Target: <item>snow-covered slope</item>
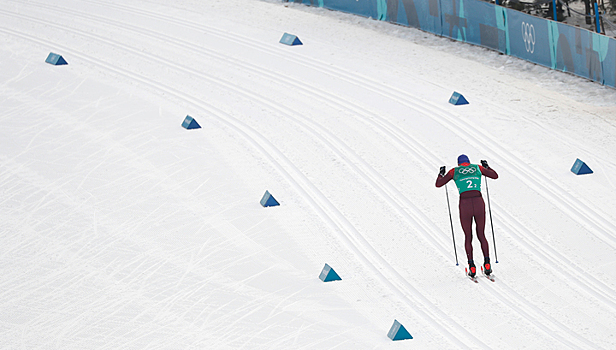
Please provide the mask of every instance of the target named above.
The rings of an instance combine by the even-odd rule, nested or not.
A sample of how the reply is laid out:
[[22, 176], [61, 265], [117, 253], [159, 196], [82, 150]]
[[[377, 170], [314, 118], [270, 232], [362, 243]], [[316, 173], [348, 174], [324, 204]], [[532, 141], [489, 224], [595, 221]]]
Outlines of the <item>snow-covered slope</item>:
[[[204, 1], [0, 0], [0, 349], [445, 349], [472, 348], [513, 349], [614, 348], [616, 316], [616, 181], [610, 177], [616, 172], [616, 91], [571, 76], [407, 28], [300, 5], [250, 0]], [[466, 258], [457, 213], [457, 191], [448, 184], [459, 267], [455, 258], [445, 189], [433, 186], [440, 166], [453, 166], [459, 153], [467, 153], [474, 163], [486, 158], [501, 177], [488, 182], [494, 229], [487, 227], [498, 282], [471, 283], [463, 274]], [[386, 334], [396, 318], [415, 338], [393, 343]], [[589, 164], [595, 174], [576, 177], [570, 170], [577, 157]], [[325, 284], [318, 277], [327, 262], [343, 279]], [[278, 42], [285, 32], [298, 35], [305, 45], [290, 47]], [[61, 54], [70, 64], [56, 67], [44, 62], [49, 52]], [[267, 189], [282, 205], [263, 209], [259, 202]], [[454, 91], [462, 93], [471, 104], [457, 107], [447, 102]], [[180, 126], [186, 115], [192, 115], [203, 128], [189, 131]], [[483, 259], [475, 239], [475, 260]]]

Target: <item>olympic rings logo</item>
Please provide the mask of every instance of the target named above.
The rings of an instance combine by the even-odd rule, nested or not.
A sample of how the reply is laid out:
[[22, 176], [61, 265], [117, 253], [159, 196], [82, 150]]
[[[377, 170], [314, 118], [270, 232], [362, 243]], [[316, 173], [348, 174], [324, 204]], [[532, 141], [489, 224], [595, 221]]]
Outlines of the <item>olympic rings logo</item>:
[[536, 40], [535, 30], [533, 25], [525, 22], [522, 22], [522, 35], [525, 45], [526, 51], [532, 53], [534, 53], [535, 44]]
[[476, 171], [477, 170], [473, 167], [469, 167], [467, 168], [460, 168], [458, 172], [465, 175], [468, 174], [474, 174]]

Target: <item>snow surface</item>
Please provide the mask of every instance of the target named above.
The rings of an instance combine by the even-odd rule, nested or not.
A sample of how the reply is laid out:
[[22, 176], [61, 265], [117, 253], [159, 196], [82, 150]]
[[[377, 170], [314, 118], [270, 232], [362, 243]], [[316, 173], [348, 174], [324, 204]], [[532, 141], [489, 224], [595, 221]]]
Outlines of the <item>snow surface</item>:
[[[616, 179], [616, 90], [476, 47], [396, 25], [300, 5], [250, 0], [136, 0], [0, 0], [0, 349], [612, 349], [616, 348]], [[464, 277], [465, 253], [457, 213], [457, 190], [449, 183], [457, 255], [461, 266], [456, 266], [445, 189], [433, 186], [440, 166], [454, 166], [458, 154], [466, 152], [474, 163], [486, 158], [501, 177], [488, 182], [498, 261], [495, 284], [483, 278], [476, 285]], [[393, 342], [386, 336], [395, 319], [404, 325], [415, 339]], [[318, 277], [327, 262], [343, 279], [324, 284]], [[570, 170], [577, 157], [586, 162], [595, 174], [576, 176]], [[298, 35], [305, 45], [292, 47], [278, 43], [284, 32]], [[61, 54], [70, 64], [56, 67], [44, 62], [49, 52]], [[282, 206], [263, 208], [258, 202], [268, 189]], [[457, 107], [447, 102], [454, 90], [462, 93], [471, 104]], [[186, 114], [194, 117], [203, 128], [189, 131], [180, 126]], [[486, 228], [495, 261], [492, 231], [489, 222]], [[475, 239], [475, 260], [482, 258]]]

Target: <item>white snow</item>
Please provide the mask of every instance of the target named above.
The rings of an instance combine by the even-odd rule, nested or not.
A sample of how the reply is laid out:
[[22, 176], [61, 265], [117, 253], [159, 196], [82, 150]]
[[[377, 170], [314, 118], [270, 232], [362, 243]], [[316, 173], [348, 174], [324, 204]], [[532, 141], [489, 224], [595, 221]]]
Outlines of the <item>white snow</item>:
[[[483, 49], [404, 27], [302, 5], [250, 0], [147, 0], [0, 0], [0, 348], [7, 349], [595, 349], [616, 348], [616, 179], [616, 90]], [[486, 158], [501, 177], [488, 182], [498, 260], [495, 284], [483, 278], [476, 285], [464, 277], [465, 256], [454, 185], [448, 185], [459, 266], [456, 266], [445, 189], [433, 186], [440, 166], [452, 167], [461, 152], [475, 162]], [[393, 342], [386, 335], [395, 319], [404, 325], [415, 339]], [[324, 284], [318, 277], [327, 262], [343, 279]], [[570, 170], [577, 157], [586, 162], [595, 174], [576, 176]], [[292, 47], [278, 43], [284, 32], [297, 35], [305, 45]], [[70, 64], [56, 67], [44, 62], [49, 52], [61, 54]], [[282, 205], [263, 209], [259, 202], [267, 189]], [[457, 107], [447, 102], [454, 91], [462, 93], [471, 104]], [[189, 131], [180, 126], [186, 114], [194, 117], [203, 128]], [[489, 220], [486, 229], [495, 261], [492, 231]], [[483, 260], [475, 238], [475, 260]]]

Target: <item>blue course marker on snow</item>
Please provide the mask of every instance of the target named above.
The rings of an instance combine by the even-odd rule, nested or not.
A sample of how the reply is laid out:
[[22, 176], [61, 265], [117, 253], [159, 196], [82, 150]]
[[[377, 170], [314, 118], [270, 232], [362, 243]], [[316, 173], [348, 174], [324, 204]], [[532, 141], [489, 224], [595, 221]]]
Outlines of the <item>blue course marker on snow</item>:
[[270, 191], [266, 191], [260, 202], [263, 207], [277, 206], [280, 205], [278, 201], [268, 192]]
[[64, 58], [61, 55], [53, 53], [49, 53], [49, 54], [45, 62], [54, 65], [66, 65], [68, 64]]
[[187, 129], [196, 129], [201, 128], [201, 127], [194, 118], [188, 115], [187, 115], [185, 119], [182, 124], [182, 128], [183, 127]]
[[449, 103], [453, 104], [454, 105], [462, 105], [469, 104], [469, 103], [464, 97], [464, 96], [457, 92], [454, 92], [451, 97], [449, 101]]
[[326, 263], [319, 277], [323, 282], [327, 282], [339, 280], [342, 280], [340, 276], [327, 264]]
[[571, 169], [572, 172], [577, 175], [590, 174], [594, 173], [593, 172], [588, 166], [585, 162], [582, 161], [578, 158]]
[[280, 43], [285, 44], [290, 46], [299, 45], [303, 45], [302, 43], [296, 35], [289, 34], [285, 32], [280, 41]]
[[388, 334], [388, 337], [394, 341], [409, 339], [413, 339], [413, 338], [409, 332], [407, 331], [405, 327], [396, 320], [394, 320], [394, 323], [391, 328]]

